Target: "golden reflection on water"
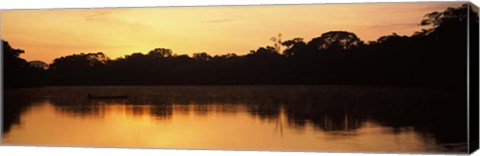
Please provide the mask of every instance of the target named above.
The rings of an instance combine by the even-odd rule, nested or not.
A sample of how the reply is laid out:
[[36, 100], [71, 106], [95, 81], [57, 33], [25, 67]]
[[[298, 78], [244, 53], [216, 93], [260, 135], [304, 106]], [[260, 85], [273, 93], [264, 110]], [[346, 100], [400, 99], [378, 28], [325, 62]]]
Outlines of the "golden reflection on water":
[[[386, 152], [390, 151], [401, 152], [415, 152], [439, 150], [437, 146], [429, 143], [412, 130], [407, 128], [398, 133], [392, 133], [391, 129], [366, 120], [359, 129], [352, 130], [325, 131], [317, 128], [308, 123], [301, 128], [290, 125], [283, 109], [277, 117], [267, 118], [250, 113], [248, 107], [241, 105], [208, 104], [202, 105], [193, 104], [151, 105], [105, 104], [85, 107], [97, 107], [87, 113], [69, 111], [69, 107], [64, 108], [54, 105], [48, 101], [34, 105], [21, 116], [21, 124], [13, 126], [12, 130], [3, 136], [3, 144], [30, 145], [75, 146], [116, 147], [165, 148], [200, 149], [274, 150], [287, 151], [297, 150], [308, 151], [365, 151]], [[345, 127], [349, 125], [348, 117], [345, 117]]]

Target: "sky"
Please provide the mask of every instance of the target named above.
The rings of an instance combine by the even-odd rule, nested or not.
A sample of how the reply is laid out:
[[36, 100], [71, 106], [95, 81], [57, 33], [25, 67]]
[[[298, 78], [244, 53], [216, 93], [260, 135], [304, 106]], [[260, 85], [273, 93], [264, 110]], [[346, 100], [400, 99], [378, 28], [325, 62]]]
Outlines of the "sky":
[[38, 60], [50, 63], [56, 58], [73, 54], [93, 52], [103, 52], [108, 56], [113, 59], [137, 52], [147, 53], [151, 50], [157, 48], [168, 48], [177, 54], [185, 54], [189, 55], [200, 52], [206, 52], [211, 55], [219, 55], [229, 53], [234, 53], [242, 55], [263, 46], [273, 45], [271, 38], [281, 33], [284, 40], [300, 37], [307, 41], [329, 31], [347, 31], [355, 33], [359, 38], [365, 41], [375, 40], [384, 35], [395, 33], [402, 35], [411, 35], [416, 31], [420, 31], [423, 27], [418, 25], [425, 14], [435, 11], [442, 11], [449, 7], [456, 7], [461, 6], [462, 2], [420, 2], [416, 3], [380, 3], [344, 4], [288, 5], [239, 6], [185, 7], [127, 8], [67, 9], [29, 10], [4, 10], [0, 12], [1, 21], [0, 33], [2, 39], [8, 41], [12, 47], [25, 50], [21, 57], [29, 61]]

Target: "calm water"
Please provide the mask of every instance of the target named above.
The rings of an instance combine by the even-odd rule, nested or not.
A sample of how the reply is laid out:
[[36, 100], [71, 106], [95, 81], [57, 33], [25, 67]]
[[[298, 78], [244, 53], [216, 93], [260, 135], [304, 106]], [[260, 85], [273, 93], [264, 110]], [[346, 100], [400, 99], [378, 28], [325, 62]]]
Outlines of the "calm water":
[[[169, 86], [165, 87], [50, 87], [46, 88], [5, 90], [2, 143], [16, 145], [80, 146], [203, 149], [271, 150], [295, 151], [404, 152], [452, 152], [457, 153], [466, 151], [466, 123], [464, 94], [456, 91], [437, 89], [421, 89], [354, 86]], [[128, 99], [111, 100], [99, 99], [87, 99], [88, 92], [94, 95], [129, 95]]]

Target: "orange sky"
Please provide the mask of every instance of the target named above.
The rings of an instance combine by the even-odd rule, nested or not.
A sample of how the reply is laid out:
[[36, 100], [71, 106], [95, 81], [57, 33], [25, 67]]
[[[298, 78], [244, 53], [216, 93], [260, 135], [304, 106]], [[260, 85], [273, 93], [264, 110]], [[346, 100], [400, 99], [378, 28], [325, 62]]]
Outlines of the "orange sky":
[[270, 38], [282, 32], [282, 40], [301, 37], [308, 41], [312, 38], [320, 36], [324, 32], [338, 30], [354, 32], [363, 40], [367, 41], [374, 40], [381, 36], [395, 32], [401, 35], [410, 35], [422, 28], [418, 24], [424, 15], [433, 11], [442, 11], [448, 7], [459, 7], [462, 2], [422, 2], [420, 3], [386, 3], [352, 4], [296, 5], [250, 6], [181, 7], [139, 8], [97, 9], [66, 9], [44, 10], [1, 10], [1, 37], [9, 42], [13, 47], [26, 50], [22, 57], [28, 60], [41, 60], [49, 63], [55, 58], [75, 53], [88, 52], [103, 52], [111, 58], [116, 58], [135, 52], [145, 53], [154, 48], [168, 48], [179, 54], [191, 54], [197, 52], [206, 52], [212, 55], [230, 53], [244, 54], [261, 46], [272, 45]]

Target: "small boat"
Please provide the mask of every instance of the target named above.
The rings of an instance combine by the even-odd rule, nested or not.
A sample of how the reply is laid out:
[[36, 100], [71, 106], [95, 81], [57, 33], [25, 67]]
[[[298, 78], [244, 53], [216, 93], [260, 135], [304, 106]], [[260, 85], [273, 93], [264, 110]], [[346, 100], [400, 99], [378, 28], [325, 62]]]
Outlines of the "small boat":
[[120, 96], [94, 96], [90, 94], [88, 94], [87, 97], [89, 99], [125, 99], [129, 97], [124, 95]]

